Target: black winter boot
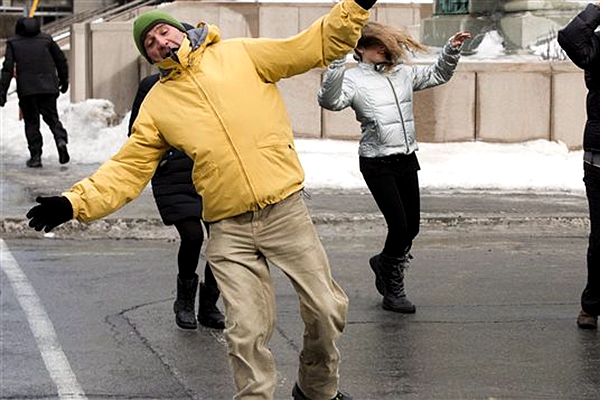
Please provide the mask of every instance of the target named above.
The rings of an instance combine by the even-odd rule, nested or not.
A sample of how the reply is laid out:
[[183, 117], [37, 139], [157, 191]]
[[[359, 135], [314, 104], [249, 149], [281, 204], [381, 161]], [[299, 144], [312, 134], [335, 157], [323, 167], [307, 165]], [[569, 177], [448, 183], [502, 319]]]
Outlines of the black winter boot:
[[177, 280], [177, 296], [174, 305], [174, 311], [176, 315], [176, 322], [179, 327], [183, 329], [197, 329], [197, 324], [195, 316], [195, 300], [198, 283], [198, 277], [195, 273], [193, 278], [189, 278], [184, 280], [178, 275]]
[[373, 269], [379, 271], [382, 284], [384, 290], [382, 307], [387, 310], [402, 313], [416, 313], [416, 307], [407, 298], [404, 285], [404, 271], [408, 266], [410, 256], [407, 252], [405, 256], [400, 258], [390, 257], [383, 254], [379, 254], [372, 259], [375, 266]]
[[26, 163], [26, 166], [30, 168], [41, 168], [42, 166], [41, 158], [41, 154], [32, 154], [30, 158]]
[[70, 157], [67, 148], [67, 144], [64, 140], [60, 140], [57, 144], [57, 148], [59, 157], [59, 163], [61, 164], [65, 164], [69, 162], [70, 161]]
[[225, 327], [223, 315], [217, 307], [216, 304], [220, 294], [218, 287], [208, 286], [203, 282], [201, 282], [199, 292], [199, 309], [197, 317], [200, 324], [206, 327], [217, 329], [224, 329]]

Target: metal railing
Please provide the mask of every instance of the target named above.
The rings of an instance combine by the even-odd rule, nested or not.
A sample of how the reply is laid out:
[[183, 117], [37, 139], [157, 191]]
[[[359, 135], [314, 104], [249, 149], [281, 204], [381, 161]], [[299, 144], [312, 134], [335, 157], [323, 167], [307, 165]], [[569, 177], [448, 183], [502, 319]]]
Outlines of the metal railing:
[[133, 0], [122, 5], [116, 4], [117, 3], [98, 9], [90, 10], [75, 14], [72, 14], [71, 16], [59, 19], [43, 26], [43, 31], [53, 36], [60, 36], [66, 33], [70, 30], [70, 26], [74, 24], [99, 19], [107, 21], [115, 19], [140, 7], [147, 6], [160, 3], [160, 0]]
[[[66, 15], [71, 15], [73, 10], [73, 0], [44, 0], [43, 2], [39, 2], [36, 6], [36, 11], [34, 15], [44, 17], [60, 17]], [[8, 2], [4, 1], [0, 5], [0, 14], [26, 15], [29, 11], [32, 6], [31, 1], [24, 1], [8, 0]]]

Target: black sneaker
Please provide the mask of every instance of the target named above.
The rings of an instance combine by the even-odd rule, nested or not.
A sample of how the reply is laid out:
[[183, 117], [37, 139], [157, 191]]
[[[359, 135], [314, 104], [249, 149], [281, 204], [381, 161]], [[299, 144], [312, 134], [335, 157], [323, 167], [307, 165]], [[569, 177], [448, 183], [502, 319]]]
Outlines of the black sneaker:
[[67, 150], [67, 146], [66, 143], [62, 142], [57, 145], [57, 147], [59, 158], [59, 163], [61, 164], [65, 164], [69, 162], [70, 161], [70, 157]]
[[[297, 383], [296, 383], [292, 391], [292, 396], [294, 400], [311, 400], [307, 397], [306, 397], [299, 387]], [[349, 395], [338, 391], [338, 392], [335, 397], [330, 400], [352, 400], [353, 398]]]

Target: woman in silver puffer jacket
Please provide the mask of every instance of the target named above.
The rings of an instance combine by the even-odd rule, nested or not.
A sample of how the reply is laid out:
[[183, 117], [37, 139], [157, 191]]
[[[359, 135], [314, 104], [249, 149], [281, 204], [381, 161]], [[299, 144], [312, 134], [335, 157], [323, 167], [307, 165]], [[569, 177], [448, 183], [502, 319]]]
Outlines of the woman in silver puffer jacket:
[[401, 313], [414, 313], [416, 308], [406, 296], [404, 288], [404, 271], [408, 266], [413, 239], [418, 235], [420, 220], [420, 196], [417, 172], [420, 168], [415, 152], [418, 148], [416, 139], [413, 112], [413, 92], [449, 82], [458, 63], [463, 42], [471, 37], [470, 32], [457, 32], [443, 48], [437, 62], [428, 66], [406, 65], [409, 52], [426, 52], [427, 48], [402, 30], [371, 21], [363, 28], [361, 37], [356, 46], [354, 56], [358, 63], [356, 68], [346, 68], [345, 60], [334, 61], [328, 68], [318, 95], [319, 105], [335, 112], [351, 106], [361, 126], [362, 134], [359, 147], [360, 169], [365, 181], [386, 221], [388, 230], [385, 244], [381, 252], [370, 259], [369, 263], [375, 274], [377, 291], [383, 296], [383, 309]]

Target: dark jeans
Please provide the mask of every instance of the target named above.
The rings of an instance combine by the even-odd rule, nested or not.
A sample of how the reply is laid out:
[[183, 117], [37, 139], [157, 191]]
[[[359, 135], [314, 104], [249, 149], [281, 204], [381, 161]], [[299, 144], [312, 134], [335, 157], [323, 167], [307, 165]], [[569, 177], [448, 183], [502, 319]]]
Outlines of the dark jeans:
[[39, 94], [19, 97], [19, 106], [23, 116], [25, 127], [25, 132], [29, 150], [31, 155], [42, 155], [42, 149], [43, 141], [40, 129], [40, 114], [51, 131], [54, 137], [56, 144], [68, 142], [67, 132], [59, 120], [56, 104], [58, 95], [54, 94]]
[[597, 316], [600, 315], [600, 166], [593, 166], [584, 162], [584, 180], [589, 207], [590, 217], [590, 231], [588, 248], [587, 253], [587, 272], [588, 270], [587, 284], [582, 294], [581, 304], [584, 311], [589, 314]]
[[[198, 218], [187, 218], [174, 223], [181, 239], [178, 255], [178, 273], [182, 279], [192, 278], [196, 271], [204, 238], [202, 226], [202, 221]], [[205, 285], [211, 287], [217, 287], [216, 281], [207, 261], [205, 266], [204, 275]], [[208, 234], [208, 224], [206, 224], [207, 232]]]
[[372, 158], [360, 157], [360, 170], [366, 183], [386, 221], [388, 232], [382, 253], [391, 257], [402, 257], [411, 248], [413, 240], [419, 232], [420, 218], [420, 198], [418, 176], [419, 164], [415, 153], [408, 155], [396, 155]]

